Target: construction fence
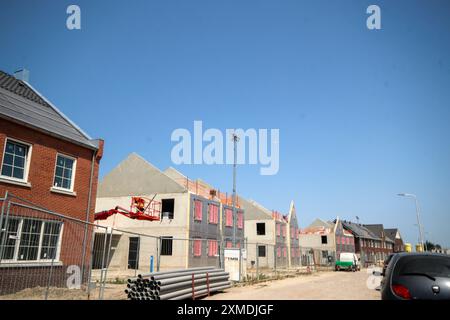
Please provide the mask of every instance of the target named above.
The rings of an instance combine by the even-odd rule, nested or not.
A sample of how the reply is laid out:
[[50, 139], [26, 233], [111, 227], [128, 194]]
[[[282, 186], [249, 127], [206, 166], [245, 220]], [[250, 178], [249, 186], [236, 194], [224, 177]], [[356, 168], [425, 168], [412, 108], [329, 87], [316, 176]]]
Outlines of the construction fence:
[[251, 243], [242, 238], [235, 243], [215, 237], [193, 238], [158, 236], [107, 227], [84, 221], [42, 208], [8, 193], [6, 198], [0, 198], [0, 299], [124, 299], [127, 279], [142, 274], [168, 270], [207, 266], [227, 269], [227, 261], [235, 262], [235, 255], [230, 259], [229, 254], [237, 251], [240, 257], [238, 266], [239, 276], [236, 281], [276, 277], [282, 274], [314, 271], [319, 267], [327, 267], [334, 263], [333, 257], [320, 251], [308, 248], [294, 247], [289, 249], [282, 245]]
[[296, 245], [287, 246], [281, 243], [276, 245], [264, 243], [246, 243], [247, 269], [247, 277], [250, 279], [268, 279], [277, 277], [281, 275], [296, 273], [309, 273], [321, 270], [330, 270], [334, 269], [335, 257], [335, 251], [330, 251], [303, 247]]

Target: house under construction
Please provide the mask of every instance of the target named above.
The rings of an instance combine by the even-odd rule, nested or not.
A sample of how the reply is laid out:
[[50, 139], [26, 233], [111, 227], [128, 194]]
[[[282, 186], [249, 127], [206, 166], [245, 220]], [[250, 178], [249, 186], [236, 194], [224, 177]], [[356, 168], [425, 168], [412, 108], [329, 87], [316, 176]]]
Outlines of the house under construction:
[[288, 215], [284, 215], [279, 212], [268, 210], [260, 204], [253, 200], [247, 200], [241, 197], [240, 202], [241, 207], [245, 210], [245, 232], [247, 243], [247, 265], [251, 268], [257, 267], [262, 268], [286, 268], [300, 266], [301, 253], [299, 245], [298, 232], [298, 222], [295, 207], [293, 202], [291, 202]]
[[[114, 270], [136, 269], [149, 271], [159, 258], [159, 266], [161, 270], [202, 266], [219, 266], [220, 251], [224, 247], [237, 247], [243, 245], [244, 233], [244, 211], [239, 208], [239, 197], [234, 211], [231, 205], [231, 196], [221, 193], [200, 180], [192, 181], [171, 167], [163, 172], [138, 155], [133, 153], [107, 174], [99, 184], [96, 206], [96, 212], [107, 212], [96, 223], [114, 228], [111, 241], [113, 250], [110, 254], [109, 269]], [[155, 217], [154, 221], [133, 219], [123, 214], [108, 215], [108, 210], [119, 207], [124, 208], [129, 207], [133, 197], [147, 199], [147, 203], [152, 205], [150, 214]], [[94, 268], [100, 264], [102, 251], [95, 252], [95, 247], [100, 247], [105, 238], [105, 234], [96, 234], [94, 252]], [[235, 237], [233, 244], [233, 233]]]

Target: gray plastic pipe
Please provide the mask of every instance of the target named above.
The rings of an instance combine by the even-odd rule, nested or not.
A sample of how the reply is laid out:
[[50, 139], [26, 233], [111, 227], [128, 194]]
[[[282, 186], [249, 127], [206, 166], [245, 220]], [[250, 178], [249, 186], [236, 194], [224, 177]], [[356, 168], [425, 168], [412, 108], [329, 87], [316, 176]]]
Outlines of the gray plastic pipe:
[[[191, 299], [192, 297], [192, 293], [188, 294], [181, 295], [170, 299], [168, 300], [178, 300]], [[214, 290], [213, 290], [210, 289], [211, 294], [213, 292], [221, 291], [223, 290], [231, 287], [231, 284], [222, 286], [218, 287], [215, 287]], [[196, 291], [195, 294], [198, 295], [202, 295], [207, 294], [207, 290], [205, 288], [204, 290]]]
[[[184, 281], [191, 280], [192, 280], [192, 275], [190, 274], [191, 275], [186, 275], [177, 277], [169, 278], [165, 279], [155, 280], [155, 285], [162, 286], [171, 284]], [[221, 275], [229, 275], [229, 273], [221, 271], [215, 271], [213, 272], [208, 272], [209, 276], [209, 277], [213, 277]], [[206, 273], [202, 273], [198, 274], [194, 274], [194, 280], [199, 279], [206, 278]]]
[[[161, 295], [159, 295], [159, 300], [166, 300], [181, 295], [191, 293], [192, 295], [192, 288], [186, 288], [188, 289], [184, 289], [170, 293]], [[220, 286], [229, 285], [230, 284], [229, 280], [224, 282], [219, 282], [213, 285], [209, 285], [211, 291], [216, 287]], [[207, 289], [207, 285], [203, 285], [196, 287], [194, 292], [198, 290], [199, 291], [200, 290]]]

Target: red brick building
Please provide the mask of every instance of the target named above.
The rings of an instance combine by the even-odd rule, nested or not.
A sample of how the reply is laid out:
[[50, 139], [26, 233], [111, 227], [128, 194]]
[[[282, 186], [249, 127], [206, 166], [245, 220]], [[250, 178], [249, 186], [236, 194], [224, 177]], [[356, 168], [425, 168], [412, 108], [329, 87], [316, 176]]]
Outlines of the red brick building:
[[[100, 159], [103, 153], [103, 141], [92, 139], [78, 127], [27, 82], [0, 71], [0, 198], [4, 198], [7, 192], [45, 209], [84, 221], [93, 222]], [[89, 250], [86, 254], [79, 244], [91, 240], [85, 234], [82, 223], [77, 224], [67, 220], [62, 221], [40, 213], [32, 213], [22, 208], [15, 212], [11, 212], [8, 220], [4, 213], [1, 218], [2, 230], [0, 241], [0, 282], [5, 282], [8, 274], [17, 276], [25, 267], [39, 267], [40, 272], [47, 272], [45, 268], [51, 259], [53, 266], [66, 266], [79, 263], [82, 254], [85, 254], [85, 261], [89, 261]]]

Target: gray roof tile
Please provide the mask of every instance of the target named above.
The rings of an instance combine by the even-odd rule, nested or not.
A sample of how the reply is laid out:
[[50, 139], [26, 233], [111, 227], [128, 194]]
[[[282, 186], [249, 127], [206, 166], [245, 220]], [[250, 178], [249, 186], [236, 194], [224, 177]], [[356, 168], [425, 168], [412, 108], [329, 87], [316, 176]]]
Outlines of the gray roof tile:
[[93, 149], [98, 149], [97, 142], [93, 140], [51, 104], [28, 84], [0, 70], [0, 117], [8, 119], [34, 128], [45, 132], [51, 135], [59, 137], [80, 145]]

